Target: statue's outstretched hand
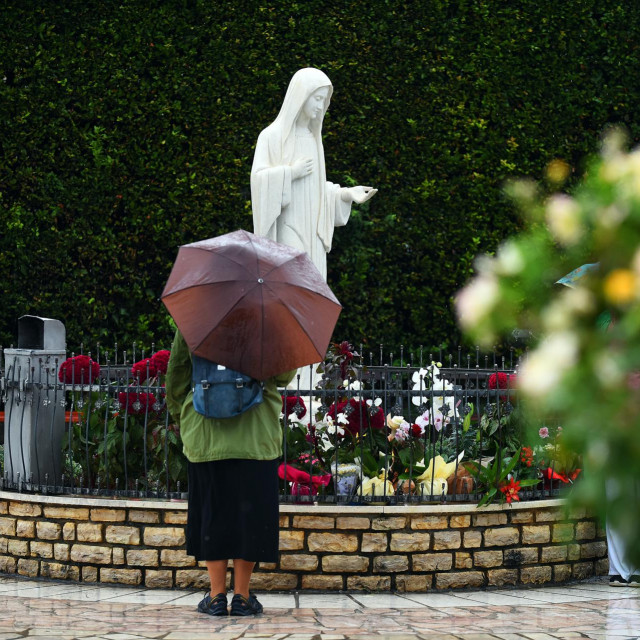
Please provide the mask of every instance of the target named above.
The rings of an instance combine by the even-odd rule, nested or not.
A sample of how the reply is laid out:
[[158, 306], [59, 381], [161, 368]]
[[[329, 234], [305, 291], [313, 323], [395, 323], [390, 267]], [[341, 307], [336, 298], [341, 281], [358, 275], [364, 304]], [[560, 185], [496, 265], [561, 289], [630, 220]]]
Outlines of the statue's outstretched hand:
[[361, 204], [369, 200], [377, 193], [377, 189], [367, 186], [354, 186], [346, 189], [343, 193], [343, 200], [353, 202], [357, 204]]

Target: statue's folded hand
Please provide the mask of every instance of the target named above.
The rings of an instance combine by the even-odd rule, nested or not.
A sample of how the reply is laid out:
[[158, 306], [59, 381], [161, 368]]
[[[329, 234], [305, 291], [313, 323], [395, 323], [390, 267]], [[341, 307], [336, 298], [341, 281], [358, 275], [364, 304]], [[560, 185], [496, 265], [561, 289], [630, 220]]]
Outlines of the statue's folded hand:
[[377, 193], [377, 189], [367, 186], [356, 186], [345, 189], [342, 194], [342, 199], [346, 202], [353, 202], [357, 204], [361, 204], [369, 200]]
[[304, 157], [297, 160], [291, 165], [292, 171], [292, 179], [295, 180], [306, 176], [311, 174], [313, 170], [314, 164], [314, 160], [310, 157]]

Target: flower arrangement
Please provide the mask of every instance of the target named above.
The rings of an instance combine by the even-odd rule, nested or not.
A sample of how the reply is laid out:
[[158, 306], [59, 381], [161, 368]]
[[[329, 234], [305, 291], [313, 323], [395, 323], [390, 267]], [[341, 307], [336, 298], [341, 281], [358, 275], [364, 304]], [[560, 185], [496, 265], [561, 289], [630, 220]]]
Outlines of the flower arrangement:
[[91, 384], [100, 376], [100, 366], [87, 355], [81, 355], [68, 358], [62, 363], [59, 369], [58, 374], [59, 381], [66, 384], [73, 384], [78, 385]]

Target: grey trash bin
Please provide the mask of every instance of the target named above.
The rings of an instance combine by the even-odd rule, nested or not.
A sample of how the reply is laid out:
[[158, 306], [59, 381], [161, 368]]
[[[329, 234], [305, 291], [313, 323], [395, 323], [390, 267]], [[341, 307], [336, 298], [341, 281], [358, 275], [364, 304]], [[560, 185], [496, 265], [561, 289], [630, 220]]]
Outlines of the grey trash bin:
[[57, 375], [60, 364], [66, 359], [66, 332], [63, 323], [57, 320], [28, 315], [18, 319], [18, 348], [4, 349], [6, 383], [4, 477], [10, 488], [31, 488], [23, 483], [45, 484], [45, 480], [54, 486], [61, 477], [61, 443], [65, 426], [64, 392], [59, 388]]

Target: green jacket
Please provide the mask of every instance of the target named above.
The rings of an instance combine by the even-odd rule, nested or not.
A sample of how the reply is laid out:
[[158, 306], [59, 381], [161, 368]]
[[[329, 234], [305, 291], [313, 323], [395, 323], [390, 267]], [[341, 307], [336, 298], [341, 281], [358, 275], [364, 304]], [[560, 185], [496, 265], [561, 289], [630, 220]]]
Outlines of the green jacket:
[[282, 400], [278, 387], [286, 386], [295, 376], [296, 370], [265, 380], [263, 402], [234, 418], [222, 419], [206, 418], [194, 410], [192, 400], [192, 373], [191, 354], [182, 335], [176, 332], [171, 351], [166, 378], [166, 398], [168, 408], [175, 421], [179, 424], [184, 454], [190, 462], [203, 462], [226, 459], [241, 459], [272, 460], [281, 456], [283, 435], [280, 419]]

